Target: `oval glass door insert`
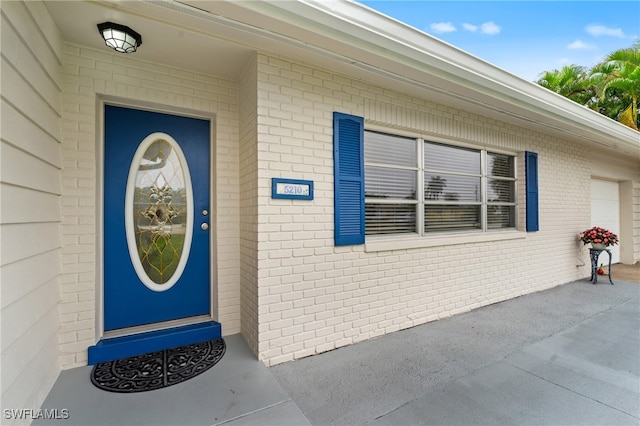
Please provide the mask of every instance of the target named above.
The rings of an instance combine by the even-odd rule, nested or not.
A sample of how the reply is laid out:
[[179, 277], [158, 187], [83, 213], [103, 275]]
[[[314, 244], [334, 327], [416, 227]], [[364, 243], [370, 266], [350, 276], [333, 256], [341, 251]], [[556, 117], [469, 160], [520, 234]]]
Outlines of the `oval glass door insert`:
[[135, 270], [142, 283], [153, 291], [166, 291], [178, 281], [184, 270], [190, 251], [193, 226], [193, 194], [188, 166], [184, 155], [179, 145], [170, 135], [158, 132], [147, 136], [140, 144], [133, 158], [129, 172], [126, 190], [125, 219], [126, 235], [129, 252]]

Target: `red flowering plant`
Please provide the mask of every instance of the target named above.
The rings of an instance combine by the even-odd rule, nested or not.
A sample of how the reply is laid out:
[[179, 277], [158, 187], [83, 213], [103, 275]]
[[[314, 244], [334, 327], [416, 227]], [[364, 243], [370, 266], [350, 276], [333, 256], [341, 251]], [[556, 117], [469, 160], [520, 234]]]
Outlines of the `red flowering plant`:
[[595, 226], [591, 228], [584, 231], [579, 234], [579, 240], [583, 242], [585, 245], [590, 243], [601, 244], [608, 246], [618, 244], [619, 240], [617, 235], [610, 231], [601, 227]]

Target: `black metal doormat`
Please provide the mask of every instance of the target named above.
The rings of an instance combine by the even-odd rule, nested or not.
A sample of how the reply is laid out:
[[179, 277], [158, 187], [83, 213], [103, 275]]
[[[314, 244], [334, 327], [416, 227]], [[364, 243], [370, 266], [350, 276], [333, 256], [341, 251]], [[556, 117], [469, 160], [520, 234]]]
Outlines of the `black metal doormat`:
[[190, 379], [204, 372], [213, 366], [221, 359], [225, 352], [226, 346], [223, 338], [206, 342], [188, 345], [108, 362], [99, 363], [94, 366], [91, 375], [91, 381], [96, 387], [110, 392], [127, 393], [144, 392], [162, 388], [177, 384]]

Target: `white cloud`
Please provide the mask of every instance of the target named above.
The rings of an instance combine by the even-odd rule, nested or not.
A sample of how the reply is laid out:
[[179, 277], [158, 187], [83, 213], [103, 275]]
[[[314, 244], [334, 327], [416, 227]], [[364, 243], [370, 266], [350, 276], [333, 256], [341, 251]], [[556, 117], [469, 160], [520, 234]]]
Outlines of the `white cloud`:
[[582, 40], [576, 40], [568, 45], [567, 48], [573, 50], [590, 50], [598, 48], [595, 45], [583, 42]]
[[481, 27], [481, 32], [484, 34], [494, 35], [500, 33], [501, 29], [501, 27], [497, 25], [492, 21], [491, 21], [481, 24], [480, 29]]
[[477, 31], [478, 27], [478, 26], [471, 24], [467, 23], [463, 23], [462, 25], [464, 29], [468, 31], [473, 32]]
[[453, 32], [457, 30], [455, 26], [450, 22], [441, 22], [437, 23], [432, 23], [430, 26], [431, 31], [435, 33], [446, 33]]
[[618, 28], [609, 28], [603, 25], [592, 24], [585, 27], [586, 32], [593, 36], [611, 36], [620, 38], [624, 38], [626, 37], [622, 29]]

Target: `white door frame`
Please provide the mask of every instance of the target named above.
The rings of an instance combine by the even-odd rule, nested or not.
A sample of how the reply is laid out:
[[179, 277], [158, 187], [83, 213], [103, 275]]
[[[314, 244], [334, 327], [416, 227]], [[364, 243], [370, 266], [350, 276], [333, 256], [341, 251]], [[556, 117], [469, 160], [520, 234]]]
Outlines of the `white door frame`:
[[[96, 230], [95, 307], [95, 338], [97, 342], [104, 337], [116, 337], [200, 322], [218, 319], [217, 250], [217, 231], [216, 220], [217, 202], [215, 190], [216, 174], [216, 160], [215, 151], [216, 141], [216, 114], [206, 112], [107, 95], [98, 95], [96, 99], [96, 167]], [[105, 104], [154, 112], [164, 113], [208, 120], [210, 124], [210, 212], [211, 221], [210, 226], [210, 315], [147, 325], [110, 332], [106, 336], [104, 329], [104, 283], [103, 274], [104, 270], [103, 259], [104, 237], [104, 204], [103, 200], [104, 172], [104, 114]]]

